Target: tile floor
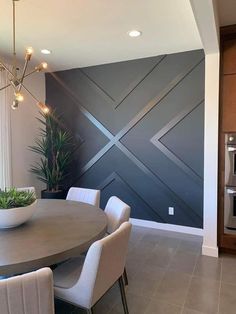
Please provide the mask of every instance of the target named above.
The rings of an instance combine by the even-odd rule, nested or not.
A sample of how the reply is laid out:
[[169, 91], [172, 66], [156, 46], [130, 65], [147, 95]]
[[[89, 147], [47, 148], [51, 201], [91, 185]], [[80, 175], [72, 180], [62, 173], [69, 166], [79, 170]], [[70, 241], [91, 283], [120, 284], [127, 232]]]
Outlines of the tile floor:
[[[236, 314], [236, 256], [224, 255], [219, 258], [200, 256], [201, 250], [202, 238], [201, 237], [157, 230], [138, 227], [133, 227], [130, 242], [126, 265], [129, 279], [129, 284], [126, 290], [127, 298], [130, 314]], [[95, 314], [123, 314], [123, 309], [117, 284], [99, 301], [94, 310]], [[81, 314], [86, 312], [60, 301], [56, 301], [56, 314]]]

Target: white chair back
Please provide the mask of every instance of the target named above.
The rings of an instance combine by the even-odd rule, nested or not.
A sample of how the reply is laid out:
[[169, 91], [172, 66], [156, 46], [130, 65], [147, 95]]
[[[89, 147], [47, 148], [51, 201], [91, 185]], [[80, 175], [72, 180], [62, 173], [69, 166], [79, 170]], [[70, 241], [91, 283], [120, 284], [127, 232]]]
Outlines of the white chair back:
[[114, 233], [94, 243], [88, 251], [78, 284], [80, 292], [84, 289], [85, 302], [87, 302], [85, 307], [88, 308], [92, 307], [103, 295], [118, 279], [122, 275], [124, 270], [127, 251], [129, 238], [131, 230], [131, 224], [125, 221]]
[[17, 191], [22, 191], [33, 192], [36, 198], [36, 194], [35, 187], [19, 187], [21, 188], [16, 188]]
[[53, 284], [53, 280], [52, 273], [51, 269], [47, 268], [42, 268], [40, 270], [7, 279], [0, 280], [0, 313], [3, 314], [54, 314], [54, 305]]
[[106, 206], [105, 208], [105, 212], [107, 216], [108, 220], [107, 233], [110, 234], [120, 227], [120, 225], [124, 222], [129, 221], [131, 209], [129, 205], [128, 205], [117, 197], [116, 196], [112, 196], [108, 201]]
[[97, 207], [101, 206], [100, 205], [100, 190], [90, 189], [85, 188], [71, 187], [68, 192], [66, 199], [68, 200], [77, 201], [93, 205]]
[[78, 280], [71, 288], [63, 289], [55, 287], [56, 296], [62, 299], [65, 299], [72, 303], [77, 304], [82, 307], [89, 309], [93, 307], [93, 306], [104, 294], [123, 274], [129, 239], [131, 228], [131, 223], [125, 222], [113, 233], [104, 238], [93, 243], [88, 251]]

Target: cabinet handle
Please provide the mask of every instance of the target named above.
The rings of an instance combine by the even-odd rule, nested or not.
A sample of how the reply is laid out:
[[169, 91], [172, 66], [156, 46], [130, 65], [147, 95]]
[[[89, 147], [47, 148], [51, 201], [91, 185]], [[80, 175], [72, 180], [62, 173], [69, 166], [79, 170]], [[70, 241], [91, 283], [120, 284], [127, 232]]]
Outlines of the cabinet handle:
[[227, 188], [226, 190], [228, 194], [235, 194], [236, 192], [236, 190], [234, 189]]
[[236, 147], [234, 147], [228, 146], [228, 151], [231, 152], [236, 151]]

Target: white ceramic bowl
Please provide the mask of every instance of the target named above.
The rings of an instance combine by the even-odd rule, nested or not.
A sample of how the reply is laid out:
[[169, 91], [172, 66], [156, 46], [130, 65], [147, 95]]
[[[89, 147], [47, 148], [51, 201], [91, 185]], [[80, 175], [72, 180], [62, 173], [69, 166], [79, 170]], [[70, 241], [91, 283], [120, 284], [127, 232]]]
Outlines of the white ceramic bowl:
[[8, 228], [12, 228], [18, 226], [22, 224], [31, 218], [34, 213], [36, 209], [36, 205], [37, 201], [36, 199], [31, 205], [24, 207], [20, 207], [8, 209], [0, 209], [0, 228], [3, 229]]

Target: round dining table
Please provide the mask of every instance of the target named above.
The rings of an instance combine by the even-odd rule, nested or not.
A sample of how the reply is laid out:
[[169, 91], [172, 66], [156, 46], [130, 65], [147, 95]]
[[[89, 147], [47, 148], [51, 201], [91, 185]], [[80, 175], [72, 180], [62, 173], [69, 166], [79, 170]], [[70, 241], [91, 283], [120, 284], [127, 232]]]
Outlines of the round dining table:
[[79, 202], [65, 200], [37, 199], [36, 210], [32, 218], [27, 222], [17, 227], [9, 229], [0, 229], [0, 276], [3, 276], [23, 273], [62, 262], [72, 257], [74, 257], [86, 251], [93, 242], [103, 237], [106, 232], [107, 224], [107, 220], [106, 215], [103, 210], [91, 205]]

